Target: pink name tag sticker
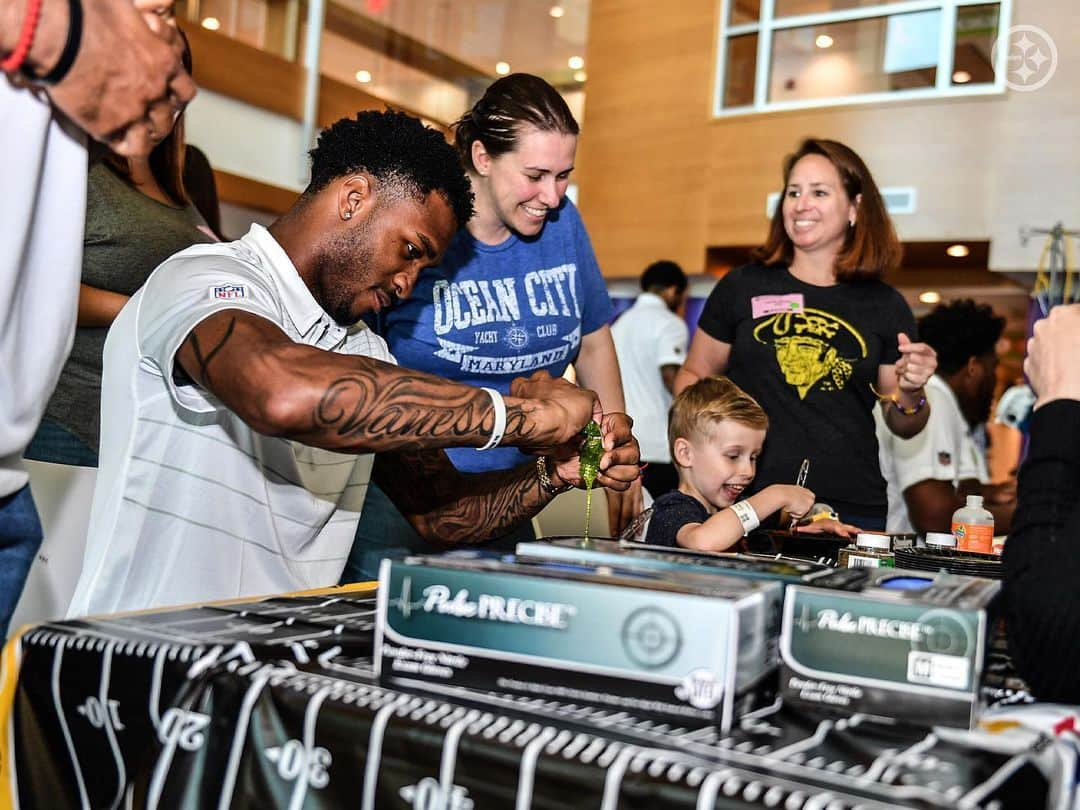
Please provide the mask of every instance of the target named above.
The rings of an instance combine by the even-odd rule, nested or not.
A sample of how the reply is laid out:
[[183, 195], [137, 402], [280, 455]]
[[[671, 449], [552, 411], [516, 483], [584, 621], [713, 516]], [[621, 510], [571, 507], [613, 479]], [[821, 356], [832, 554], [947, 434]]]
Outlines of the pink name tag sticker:
[[804, 295], [796, 293], [784, 295], [768, 295], [756, 296], [751, 299], [752, 313], [752, 318], [755, 319], [780, 313], [791, 313], [804, 311]]

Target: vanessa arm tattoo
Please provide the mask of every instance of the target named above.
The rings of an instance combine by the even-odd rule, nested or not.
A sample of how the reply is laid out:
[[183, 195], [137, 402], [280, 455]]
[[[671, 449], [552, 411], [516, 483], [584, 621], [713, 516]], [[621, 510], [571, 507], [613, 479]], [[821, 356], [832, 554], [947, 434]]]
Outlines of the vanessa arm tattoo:
[[[236, 311], [220, 313], [190, 332], [177, 355], [182, 368], [258, 431], [345, 453], [457, 446], [481, 446], [494, 430], [495, 410], [488, 395], [482, 390], [364, 356], [347, 355], [293, 342], [276, 324], [252, 314]], [[571, 429], [561, 404], [543, 385], [533, 386], [533, 398], [508, 396], [504, 442], [509, 445], [545, 448], [563, 443]]]
[[[494, 414], [488, 395], [474, 388], [454, 385], [434, 376], [369, 361], [370, 369], [358, 369], [348, 375], [339, 377], [330, 384], [315, 407], [313, 419], [315, 430], [331, 432], [342, 439], [355, 440], [356, 446], [370, 449], [432, 448], [466, 444], [464, 440], [489, 434], [494, 426]], [[514, 439], [516, 444], [528, 444], [532, 439], [542, 446], [544, 439], [533, 416], [537, 407], [522, 403], [508, 406], [505, 436]]]

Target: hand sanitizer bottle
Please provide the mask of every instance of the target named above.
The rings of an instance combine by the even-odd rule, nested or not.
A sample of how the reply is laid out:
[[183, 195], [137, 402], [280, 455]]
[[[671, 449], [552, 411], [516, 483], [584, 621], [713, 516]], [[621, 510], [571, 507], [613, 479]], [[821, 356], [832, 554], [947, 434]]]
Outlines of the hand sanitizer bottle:
[[992, 545], [994, 530], [994, 516], [983, 507], [983, 498], [979, 495], [967, 495], [966, 505], [955, 511], [952, 520], [952, 532], [956, 539], [958, 550], [986, 554], [992, 553]]

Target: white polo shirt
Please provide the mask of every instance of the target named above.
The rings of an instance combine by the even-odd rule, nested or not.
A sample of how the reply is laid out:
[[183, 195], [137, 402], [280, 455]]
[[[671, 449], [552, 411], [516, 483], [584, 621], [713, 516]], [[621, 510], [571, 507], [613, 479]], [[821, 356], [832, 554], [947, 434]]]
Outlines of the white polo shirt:
[[73, 342], [81, 266], [87, 171], [85, 135], [57, 114], [43, 94], [14, 86], [0, 74], [0, 286], [0, 499], [20, 489], [28, 480], [20, 458], [36, 430]]
[[684, 320], [670, 310], [661, 297], [644, 291], [629, 309], [615, 321], [611, 329], [619, 364], [627, 413], [634, 419], [634, 434], [639, 443], [641, 461], [671, 463], [667, 437], [668, 414], [673, 397], [663, 384], [661, 368], [666, 365], [681, 366], [685, 360], [688, 341], [688, 328]]
[[894, 435], [885, 424], [879, 408], [874, 408], [882, 472], [887, 484], [888, 509], [887, 530], [891, 532], [914, 532], [903, 494], [908, 487], [925, 480], [949, 481], [955, 488], [962, 480], [976, 479], [984, 484], [989, 483], [989, 475], [985, 457], [975, 439], [974, 431], [964, 418], [955, 394], [943, 378], [934, 374], [925, 387], [927, 399], [931, 409], [927, 425], [914, 438], [902, 439]]
[[197, 324], [219, 311], [237, 308], [272, 321], [294, 341], [329, 351], [394, 361], [382, 339], [362, 325], [348, 329], [338, 326], [313, 298], [287, 255], [265, 228], [254, 224], [248, 234], [236, 242], [193, 246], [164, 261], [120, 313], [106, 340], [103, 375], [101, 457], [83, 569], [68, 616], [74, 616], [281, 592], [336, 584], [348, 555], [370, 477], [373, 456], [340, 454], [256, 433], [212, 395], [197, 386], [177, 386], [173, 380], [175, 352]]

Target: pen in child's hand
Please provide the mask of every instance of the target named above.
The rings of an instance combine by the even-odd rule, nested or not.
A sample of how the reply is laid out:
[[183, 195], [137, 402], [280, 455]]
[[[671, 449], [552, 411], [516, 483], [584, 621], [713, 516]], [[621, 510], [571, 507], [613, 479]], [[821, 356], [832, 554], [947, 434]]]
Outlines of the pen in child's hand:
[[808, 476], [810, 461], [807, 457], [802, 461], [796, 482], [796, 486], [803, 487]]
[[[795, 485], [799, 487], [804, 487], [808, 474], [810, 462], [809, 458], [804, 458], [800, 467], [797, 477]], [[798, 516], [792, 516], [789, 527], [789, 533], [794, 533], [798, 519]]]

